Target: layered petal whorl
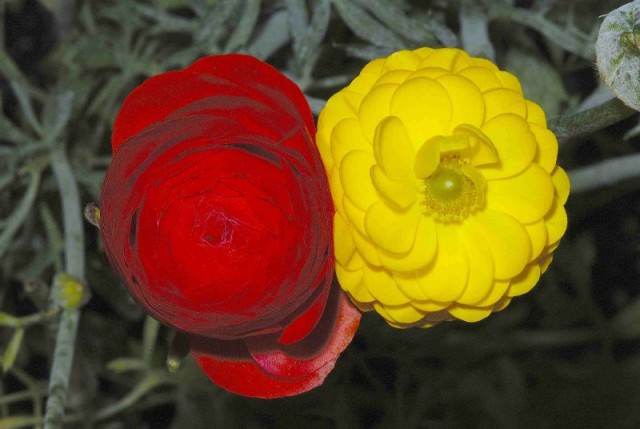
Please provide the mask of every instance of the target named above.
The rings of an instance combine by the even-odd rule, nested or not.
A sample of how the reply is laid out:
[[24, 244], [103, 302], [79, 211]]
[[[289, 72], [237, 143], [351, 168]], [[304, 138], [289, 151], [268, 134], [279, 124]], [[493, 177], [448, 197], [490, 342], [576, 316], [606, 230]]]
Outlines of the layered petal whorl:
[[545, 116], [538, 105], [524, 98], [518, 79], [484, 59], [474, 58], [457, 48], [424, 49], [401, 51], [369, 63], [351, 84], [331, 97], [319, 117], [317, 143], [329, 178], [335, 206], [334, 231], [338, 279], [343, 288], [361, 309], [378, 311], [393, 327], [429, 326], [447, 319], [480, 320], [507, 306], [512, 297], [529, 291], [547, 267], [553, 250], [566, 229], [565, 201], [570, 187], [564, 171], [556, 165], [558, 147], [555, 136], [547, 129]]

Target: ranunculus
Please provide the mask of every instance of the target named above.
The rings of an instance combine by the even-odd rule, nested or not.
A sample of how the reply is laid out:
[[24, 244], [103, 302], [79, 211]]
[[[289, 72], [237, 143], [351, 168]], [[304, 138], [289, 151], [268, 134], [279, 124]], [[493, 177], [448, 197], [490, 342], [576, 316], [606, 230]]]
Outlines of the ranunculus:
[[369, 63], [352, 83], [329, 99], [319, 118], [317, 142], [327, 171], [336, 209], [334, 228], [338, 281], [362, 310], [377, 310], [393, 327], [430, 326], [444, 320], [478, 321], [506, 307], [512, 298], [530, 291], [547, 267], [568, 223], [564, 207], [569, 191], [568, 176], [556, 163], [558, 148], [555, 136], [548, 130], [543, 109], [524, 97], [518, 79], [484, 58], [474, 58], [460, 50], [423, 48], [413, 51], [401, 51]]
[[331, 235], [332, 206], [325, 174], [313, 140], [315, 128], [308, 104], [298, 88], [274, 68], [254, 58], [235, 54], [203, 58], [184, 70], [165, 73], [147, 80], [127, 97], [116, 120], [112, 140], [114, 156], [103, 185], [101, 200], [101, 230], [106, 254], [133, 296], [157, 319], [190, 335], [191, 355], [206, 374], [220, 386], [240, 394], [267, 398], [299, 394], [321, 384], [354, 334], [360, 317], [337, 286], [332, 286], [334, 262]]

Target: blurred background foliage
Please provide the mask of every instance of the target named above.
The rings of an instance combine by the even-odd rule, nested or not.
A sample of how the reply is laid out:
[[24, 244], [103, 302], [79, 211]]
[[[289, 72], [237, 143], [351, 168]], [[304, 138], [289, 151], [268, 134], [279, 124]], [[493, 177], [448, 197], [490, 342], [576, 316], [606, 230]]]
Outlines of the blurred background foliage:
[[[64, 259], [65, 235], [73, 225], [65, 225], [64, 200], [83, 205], [97, 200], [110, 155], [110, 127], [124, 96], [147, 76], [188, 65], [200, 56], [226, 52], [246, 52], [272, 63], [300, 85], [317, 114], [327, 97], [350, 81], [366, 61], [403, 48], [461, 46], [474, 55], [489, 57], [521, 78], [527, 97], [541, 103], [550, 119], [596, 106], [613, 97], [601, 83], [594, 66], [594, 43], [602, 16], [626, 2], [586, 0], [217, 0], [1, 0], [0, 9], [0, 82], [2, 109], [0, 120], [0, 351], [2, 371], [0, 382], [0, 428], [42, 427], [60, 309], [49, 302], [55, 275], [70, 269]], [[164, 369], [172, 332], [148, 318], [128, 296], [106, 262], [95, 228], [86, 222], [80, 230], [86, 250], [74, 256], [82, 261], [91, 298], [82, 306], [63, 427], [94, 428], [384, 428], [637, 428], [640, 420], [640, 180], [631, 178], [606, 187], [595, 186], [571, 196], [568, 206], [570, 226], [550, 270], [530, 295], [517, 299], [507, 310], [477, 324], [447, 323], [428, 330], [394, 330], [375, 315], [365, 315], [360, 331], [322, 387], [298, 397], [267, 401], [237, 397], [216, 387], [187, 359], [175, 374]], [[634, 117], [581, 137], [561, 140], [560, 164], [573, 174], [585, 166], [628, 157], [640, 150], [638, 117]], [[70, 165], [79, 195], [56, 173]]]

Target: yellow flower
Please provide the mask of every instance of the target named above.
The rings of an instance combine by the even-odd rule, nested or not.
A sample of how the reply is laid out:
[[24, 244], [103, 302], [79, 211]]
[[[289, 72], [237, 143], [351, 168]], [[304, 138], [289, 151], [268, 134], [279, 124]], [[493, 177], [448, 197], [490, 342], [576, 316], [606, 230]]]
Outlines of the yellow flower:
[[545, 114], [538, 105], [524, 98], [519, 80], [484, 58], [474, 58], [460, 50], [423, 48], [413, 51], [401, 51], [369, 63], [352, 83], [331, 97], [319, 117], [317, 141], [330, 182], [335, 207], [334, 236], [339, 284], [363, 311], [375, 310], [395, 327], [430, 326], [444, 320], [458, 319], [474, 322], [506, 307], [512, 298], [530, 291], [547, 267], [568, 223], [564, 206], [570, 189], [567, 175], [556, 163], [558, 147], [556, 137], [547, 129]]

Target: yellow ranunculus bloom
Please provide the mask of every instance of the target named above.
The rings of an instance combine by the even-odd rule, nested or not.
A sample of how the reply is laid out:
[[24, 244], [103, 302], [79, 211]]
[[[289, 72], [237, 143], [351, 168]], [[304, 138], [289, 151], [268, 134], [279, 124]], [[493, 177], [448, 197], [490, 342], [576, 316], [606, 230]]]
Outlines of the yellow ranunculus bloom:
[[483, 319], [493, 312], [505, 308], [513, 297], [528, 292], [547, 268], [568, 222], [564, 206], [570, 189], [567, 175], [556, 163], [558, 147], [556, 137], [547, 129], [545, 114], [538, 105], [524, 98], [518, 79], [486, 59], [474, 58], [460, 50], [423, 48], [413, 51], [401, 51], [369, 63], [351, 84], [331, 97], [319, 117], [317, 141], [328, 175], [335, 205], [334, 232], [338, 279], [342, 287], [362, 310], [375, 310], [395, 327], [428, 326], [455, 318], [471, 322]]

